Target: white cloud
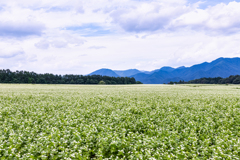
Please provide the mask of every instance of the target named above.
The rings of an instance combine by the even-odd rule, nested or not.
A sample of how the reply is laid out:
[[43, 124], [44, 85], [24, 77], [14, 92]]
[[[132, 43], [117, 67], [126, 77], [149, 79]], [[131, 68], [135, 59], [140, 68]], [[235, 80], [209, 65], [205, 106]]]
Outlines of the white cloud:
[[33, 35], [40, 36], [45, 28], [45, 27], [42, 23], [27, 21], [29, 22], [16, 22], [18, 21], [13, 22], [9, 21], [4, 21], [6, 22], [0, 22], [0, 36], [15, 37], [22, 37], [29, 36]]
[[199, 7], [200, 3], [195, 0], [193, 4], [185, 0], [148, 0], [144, 1], [132, 0], [90, 0], [86, 1], [72, 0], [68, 1], [62, 0], [23, 0], [19, 1], [13, 0], [0, 0], [0, 6], [2, 6], [0, 12], [0, 63], [1, 68], [32, 70], [38, 72], [42, 72], [86, 74], [102, 67], [116, 69], [122, 69], [137, 68], [143, 70], [150, 70], [159, 68], [165, 65], [176, 67], [184, 65], [188, 66], [193, 64], [212, 60], [221, 56], [226, 57], [240, 56], [239, 38], [240, 20], [240, 2], [223, 3], [202, 8]]
[[171, 27], [174, 28], [178, 28], [187, 27], [192, 29], [193, 30], [201, 30], [206, 32], [209, 33], [220, 34], [218, 33], [225, 34], [230, 34], [235, 33], [240, 31], [240, 12], [239, 7], [240, 9], [240, 3], [236, 2], [231, 2], [228, 4], [224, 4], [222, 3], [212, 7], [210, 7], [204, 10], [202, 9], [196, 9], [186, 14], [182, 15], [176, 19], [171, 23]]
[[39, 42], [35, 43], [35, 47], [39, 48], [40, 49], [48, 49], [50, 46], [56, 48], [65, 48], [71, 46], [80, 46], [82, 45], [87, 41], [78, 36], [73, 34], [63, 32], [53, 32], [48, 34], [50, 35], [43, 38], [45, 39], [40, 40]]
[[67, 47], [67, 42], [66, 41], [62, 41], [56, 40], [52, 42], [51, 41], [51, 45], [54, 47], [59, 48], [63, 48]]
[[104, 46], [91, 46], [87, 48], [91, 49], [103, 49], [107, 47]]
[[7, 59], [11, 58], [24, 54], [24, 53], [23, 49], [19, 46], [14, 46], [14, 44], [5, 43], [1, 42], [0, 45], [0, 58]]
[[112, 13], [111, 14], [112, 17], [114, 22], [118, 24], [125, 30], [131, 32], [153, 31], [164, 29], [165, 29], [170, 22], [174, 19], [185, 13], [190, 11], [191, 7], [183, 5], [164, 4], [159, 2], [152, 2], [150, 3], [142, 3], [141, 5], [130, 8], [117, 10]]
[[46, 40], [42, 40], [35, 44], [36, 47], [40, 49], [48, 49], [50, 45], [48, 41]]

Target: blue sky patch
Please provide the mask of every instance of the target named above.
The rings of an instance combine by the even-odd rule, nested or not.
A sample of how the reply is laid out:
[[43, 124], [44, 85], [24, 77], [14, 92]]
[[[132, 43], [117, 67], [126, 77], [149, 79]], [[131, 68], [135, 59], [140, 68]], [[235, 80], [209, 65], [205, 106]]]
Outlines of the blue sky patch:
[[106, 29], [98, 25], [94, 24], [85, 24], [81, 26], [73, 26], [65, 28], [66, 30], [70, 30], [78, 33], [85, 37], [103, 36], [106, 35], [111, 34], [111, 31], [108, 29]]
[[[205, 2], [201, 4], [200, 7], [202, 9], [204, 9], [208, 7], [208, 6], [212, 6], [222, 3], [228, 4], [229, 2], [233, 2], [233, 0], [187, 0], [191, 3], [195, 3], [200, 1]], [[236, 2], [240, 2], [240, 0], [235, 0]]]

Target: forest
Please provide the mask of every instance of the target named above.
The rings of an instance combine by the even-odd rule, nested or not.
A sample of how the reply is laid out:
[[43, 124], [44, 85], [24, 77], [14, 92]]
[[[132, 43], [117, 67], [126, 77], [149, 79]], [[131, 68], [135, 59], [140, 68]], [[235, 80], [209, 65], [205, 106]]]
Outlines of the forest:
[[4, 70], [0, 70], [0, 83], [20, 83], [41, 84], [141, 84], [141, 82], [135, 80], [135, 78], [125, 77], [113, 77], [97, 75], [85, 75], [87, 76], [79, 75], [74, 75], [70, 74], [62, 75], [56, 75], [47, 73], [43, 74], [38, 74], [34, 72], [22, 71], [17, 71], [13, 72], [8, 69]]
[[203, 78], [192, 80], [191, 80], [187, 82], [181, 80], [178, 82], [169, 82], [169, 84], [175, 84], [173, 83], [178, 84], [240, 84], [240, 75], [232, 75], [226, 78], [217, 77], [213, 78]]

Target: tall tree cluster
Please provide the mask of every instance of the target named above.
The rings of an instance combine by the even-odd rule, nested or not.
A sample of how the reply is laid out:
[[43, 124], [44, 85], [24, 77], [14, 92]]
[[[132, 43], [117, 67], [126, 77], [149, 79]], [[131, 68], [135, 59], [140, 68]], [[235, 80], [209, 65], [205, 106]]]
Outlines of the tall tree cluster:
[[135, 78], [131, 77], [113, 77], [97, 75], [89, 75], [85, 76], [81, 75], [74, 75], [70, 74], [64, 75], [56, 75], [47, 73], [43, 74], [38, 74], [33, 72], [23, 71], [19, 71], [13, 72], [8, 69], [4, 70], [0, 70], [0, 83], [22, 83], [43, 84], [137, 84], [141, 82], [136, 82]]
[[231, 75], [230, 77], [226, 78], [217, 77], [213, 78], [202, 78], [193, 80], [186, 82], [180, 80], [179, 82], [171, 82], [168, 84], [175, 84], [173, 83], [178, 84], [240, 84], [240, 75]]

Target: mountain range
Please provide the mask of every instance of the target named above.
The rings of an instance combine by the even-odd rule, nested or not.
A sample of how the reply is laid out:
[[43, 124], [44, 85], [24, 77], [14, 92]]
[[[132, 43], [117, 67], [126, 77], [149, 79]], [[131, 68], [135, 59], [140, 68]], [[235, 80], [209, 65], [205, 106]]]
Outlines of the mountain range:
[[240, 59], [239, 57], [233, 58], [222, 58], [222, 57], [210, 62], [211, 63], [206, 62], [199, 64], [194, 65], [190, 67], [185, 67], [183, 66], [178, 68], [174, 68], [166, 66], [152, 71], [142, 71], [135, 69], [124, 70], [122, 71], [107, 69], [100, 69], [89, 74], [90, 75], [99, 75], [115, 77], [133, 77], [138, 81], [140, 81], [145, 84], [160, 84], [167, 83], [171, 81], [178, 81], [182, 80], [187, 81], [201, 78], [205, 77], [209, 77], [213, 78], [216, 77], [220, 77], [225, 78], [230, 76], [231, 75], [239, 75], [240, 73]]

